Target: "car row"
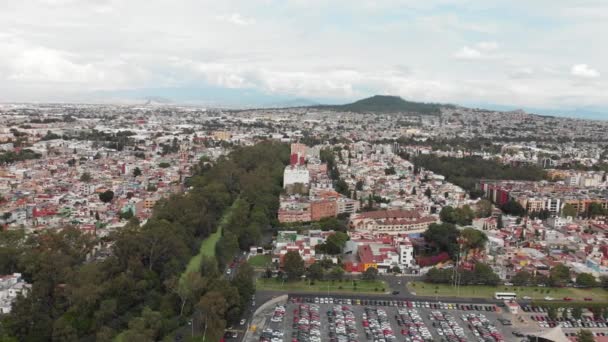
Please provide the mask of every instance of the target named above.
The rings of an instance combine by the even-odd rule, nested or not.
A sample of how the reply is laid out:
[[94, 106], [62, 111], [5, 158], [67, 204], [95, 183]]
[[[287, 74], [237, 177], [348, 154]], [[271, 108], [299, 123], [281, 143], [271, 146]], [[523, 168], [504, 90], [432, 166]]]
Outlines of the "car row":
[[397, 340], [393, 330], [386, 310], [381, 308], [365, 307], [362, 316], [362, 322], [367, 340], [377, 342], [396, 342]]
[[285, 310], [286, 310], [284, 305], [277, 305], [274, 310], [273, 315], [271, 319], [271, 322], [275, 322], [278, 323], [283, 321], [283, 318], [285, 314]]
[[321, 329], [320, 306], [316, 304], [300, 304], [294, 311], [294, 315], [292, 327], [293, 327], [292, 336], [292, 342], [321, 342]]
[[413, 308], [412, 309], [400, 308], [396, 317], [397, 323], [401, 329], [401, 334], [405, 336], [405, 341], [413, 341], [417, 342], [422, 341], [432, 341], [433, 339], [431, 333], [426, 325], [423, 320], [417, 309]]
[[260, 342], [283, 342], [283, 334], [284, 333], [279, 330], [274, 330], [271, 328], [268, 328], [264, 329], [260, 337]]
[[461, 327], [453, 316], [448, 313], [439, 311], [432, 311], [429, 315], [429, 319], [432, 323], [432, 326], [436, 329], [439, 336], [442, 342], [464, 342], [468, 341], [468, 340], [463, 328]]
[[451, 303], [420, 301], [397, 300], [377, 299], [355, 299], [345, 298], [323, 297], [296, 297], [290, 297], [290, 303], [304, 303], [327, 304], [363, 305], [364, 306], [384, 306], [433, 309], [446, 310], [478, 311], [497, 312], [497, 307], [493, 304], [471, 304]]
[[329, 326], [329, 334], [330, 342], [358, 342], [358, 332], [354, 312], [349, 307], [338, 304], [331, 309], [327, 311], [327, 315]]
[[469, 328], [478, 339], [479, 342], [503, 342], [504, 338], [501, 332], [487, 319], [485, 315], [478, 313], [468, 313], [462, 315], [462, 319], [467, 322]]

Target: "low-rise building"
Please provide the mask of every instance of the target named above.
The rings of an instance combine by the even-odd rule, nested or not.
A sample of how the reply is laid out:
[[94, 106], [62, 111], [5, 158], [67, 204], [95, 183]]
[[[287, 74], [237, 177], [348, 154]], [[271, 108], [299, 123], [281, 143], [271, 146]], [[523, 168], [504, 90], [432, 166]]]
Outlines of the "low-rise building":
[[11, 275], [0, 276], [0, 314], [6, 314], [12, 312], [12, 305], [19, 295], [26, 296], [31, 288], [31, 285], [25, 282], [20, 273], [15, 273]]

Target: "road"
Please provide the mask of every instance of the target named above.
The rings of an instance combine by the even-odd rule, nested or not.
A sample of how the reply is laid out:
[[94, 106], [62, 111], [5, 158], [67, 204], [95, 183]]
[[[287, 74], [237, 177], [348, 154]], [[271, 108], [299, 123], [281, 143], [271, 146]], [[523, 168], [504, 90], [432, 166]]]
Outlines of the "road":
[[[407, 288], [407, 282], [411, 281], [420, 280], [420, 276], [404, 276], [382, 275], [378, 278], [385, 281], [390, 289], [390, 294], [394, 291], [399, 291], [398, 295], [386, 294], [335, 294], [331, 293], [330, 296], [334, 298], [349, 298], [387, 300], [410, 300], [434, 302], [461, 303], [469, 303], [473, 302], [481, 304], [495, 304], [504, 303], [501, 300], [477, 298], [449, 297], [421, 296], [412, 295]], [[239, 332], [237, 339], [225, 339], [228, 341], [233, 341], [242, 342], [245, 330], [251, 320], [254, 313], [258, 308], [268, 301], [276, 297], [287, 294], [291, 296], [306, 297], [328, 297], [327, 292], [316, 292], [318, 293], [292, 291], [288, 293], [283, 291], [257, 291], [255, 297], [255, 305], [249, 305], [242, 317], [247, 320], [245, 325], [233, 326], [234, 330]], [[194, 332], [195, 336], [201, 335], [204, 328], [202, 323], [194, 319]], [[191, 332], [190, 326], [181, 328], [180, 333], [184, 336], [188, 336]], [[519, 301], [523, 304], [528, 301]], [[235, 271], [232, 271], [231, 277]]]
[[[385, 294], [359, 294], [355, 293], [351, 294], [337, 294], [329, 293], [332, 298], [352, 298], [378, 300], [410, 300], [434, 302], [459, 303], [469, 303], [473, 302], [481, 304], [499, 304], [504, 302], [500, 300], [472, 298], [452, 297], [439, 297], [417, 296], [410, 293], [407, 288], [406, 284], [410, 281], [420, 280], [420, 276], [400, 276], [384, 275], [379, 278], [384, 280], [390, 288], [390, 292], [395, 291], [399, 291], [399, 295]], [[282, 291], [257, 291], [255, 306], [249, 307], [247, 311], [243, 316], [247, 321], [246, 326], [252, 319], [253, 313], [262, 305], [268, 301], [276, 297], [287, 294], [291, 296], [306, 297], [310, 298], [319, 297], [328, 297], [327, 292], [315, 292], [317, 293], [291, 291], [287, 293]], [[233, 341], [242, 342], [244, 337], [244, 333], [239, 332], [239, 337]]]

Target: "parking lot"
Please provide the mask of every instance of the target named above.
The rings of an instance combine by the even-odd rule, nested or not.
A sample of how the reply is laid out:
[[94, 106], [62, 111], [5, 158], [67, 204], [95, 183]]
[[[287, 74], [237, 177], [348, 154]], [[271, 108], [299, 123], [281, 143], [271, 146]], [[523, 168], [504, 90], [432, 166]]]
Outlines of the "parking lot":
[[261, 330], [257, 338], [249, 341], [278, 342], [286, 341], [303, 342], [352, 342], [365, 341], [382, 342], [405, 341], [437, 341], [456, 342], [475, 341], [484, 342], [517, 340], [513, 334], [513, 326], [506, 326], [499, 322], [501, 309], [492, 304], [426, 302], [418, 301], [322, 297], [305, 297], [291, 296], [287, 304], [276, 306]]
[[562, 328], [566, 336], [575, 336], [579, 329], [586, 329], [592, 331], [595, 336], [608, 336], [608, 322], [605, 318], [598, 317], [597, 318], [581, 315], [580, 319], [573, 316], [573, 310], [570, 308], [561, 308], [557, 310], [558, 317], [555, 319], [551, 319], [548, 314], [548, 309], [542, 306], [530, 305], [522, 305], [523, 316], [531, 322], [533, 326], [538, 326], [539, 329], [546, 329], [558, 326]]

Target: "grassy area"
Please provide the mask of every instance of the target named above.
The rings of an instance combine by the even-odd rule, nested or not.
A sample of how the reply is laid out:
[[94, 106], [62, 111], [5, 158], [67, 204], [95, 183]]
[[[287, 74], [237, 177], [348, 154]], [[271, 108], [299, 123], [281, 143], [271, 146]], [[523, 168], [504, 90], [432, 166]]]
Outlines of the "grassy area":
[[218, 225], [216, 232], [212, 234], [202, 241], [200, 246], [199, 253], [191, 258], [185, 270], [180, 277], [180, 281], [182, 281], [186, 274], [200, 270], [202, 260], [204, 256], [214, 257], [216, 253], [215, 248], [216, 243], [217, 243], [222, 235], [223, 228], [227, 223], [232, 213], [232, 208], [231, 206], [224, 214]]
[[250, 258], [249, 257], [248, 263], [254, 267], [261, 268], [265, 268], [266, 266], [270, 265], [272, 261], [270, 255], [257, 255]]
[[412, 282], [407, 284], [409, 290], [421, 296], [435, 296], [483, 298], [493, 298], [495, 292], [515, 292], [519, 298], [527, 296], [537, 300], [541, 300], [546, 297], [551, 297], [557, 300], [561, 300], [565, 297], [569, 297], [576, 301], [582, 301], [586, 298], [593, 298], [593, 302], [608, 302], [608, 291], [600, 288], [588, 289], [566, 288], [532, 287], [510, 286], [480, 286], [476, 285], [470, 286], [461, 286], [459, 291], [453, 286], [446, 284], [434, 284], [419, 282]]
[[271, 279], [261, 278], [256, 280], [256, 290], [263, 290], [286, 291], [302, 292], [337, 293], [355, 293], [378, 294], [384, 293], [383, 289], [386, 291], [390, 290], [384, 281], [377, 280], [373, 281], [356, 280], [356, 288], [355, 288], [352, 281], [333, 281], [314, 281], [312, 284], [307, 281], [283, 282], [273, 278]]

